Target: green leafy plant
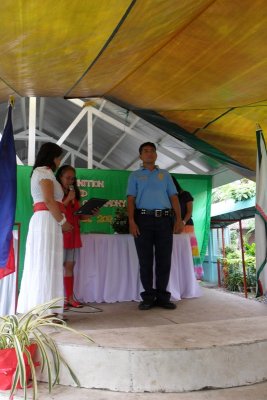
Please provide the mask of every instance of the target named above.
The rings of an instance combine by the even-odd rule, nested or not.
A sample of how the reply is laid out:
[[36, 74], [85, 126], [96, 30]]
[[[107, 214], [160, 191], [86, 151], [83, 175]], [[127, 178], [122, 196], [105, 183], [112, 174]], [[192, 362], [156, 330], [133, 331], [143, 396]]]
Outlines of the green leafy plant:
[[256, 277], [256, 269], [255, 265], [251, 265], [246, 268], [246, 273], [247, 287], [254, 288], [256, 287], [257, 278]]
[[24, 399], [27, 399], [27, 369], [29, 367], [32, 381], [33, 395], [33, 399], [37, 399], [37, 379], [36, 370], [30, 349], [31, 345], [35, 344], [39, 353], [41, 364], [41, 372], [47, 369], [49, 393], [53, 386], [59, 382], [60, 365], [62, 364], [66, 366], [75, 383], [80, 386], [79, 381], [69, 365], [59, 351], [55, 342], [46, 330], [46, 333], [42, 328], [53, 327], [60, 329], [67, 330], [81, 335], [87, 339], [93, 341], [88, 336], [71, 328], [67, 327], [65, 322], [57, 318], [52, 314], [48, 314], [48, 310], [56, 308], [58, 303], [61, 299], [57, 298], [39, 306], [35, 307], [25, 314], [21, 316], [11, 315], [0, 317], [0, 358], [1, 356], [1, 350], [14, 349], [17, 360], [17, 365], [14, 373], [10, 397], [13, 394], [19, 383], [24, 391]]
[[235, 265], [227, 265], [227, 263], [224, 267], [224, 280], [225, 286], [228, 290], [233, 291], [238, 291], [240, 287], [244, 286], [243, 285], [243, 275], [242, 271], [240, 267]]
[[249, 180], [249, 179], [244, 178], [239, 181], [234, 182], [220, 187], [215, 189], [212, 193], [212, 202], [217, 203], [229, 199], [233, 199], [236, 201], [234, 202], [247, 200], [255, 196], [256, 192], [256, 187], [255, 182]]
[[[227, 289], [231, 291], [237, 291], [240, 287], [244, 285], [243, 281], [243, 277], [242, 260], [241, 251], [229, 246], [225, 248], [225, 258], [220, 259], [223, 264], [224, 284]], [[244, 242], [245, 254], [246, 281], [248, 287], [254, 288], [256, 285], [256, 278], [255, 255], [255, 243], [250, 244]]]
[[112, 227], [116, 233], [125, 234], [129, 233], [129, 229], [128, 216], [127, 209], [124, 207], [118, 207], [115, 212], [115, 215], [112, 221]]

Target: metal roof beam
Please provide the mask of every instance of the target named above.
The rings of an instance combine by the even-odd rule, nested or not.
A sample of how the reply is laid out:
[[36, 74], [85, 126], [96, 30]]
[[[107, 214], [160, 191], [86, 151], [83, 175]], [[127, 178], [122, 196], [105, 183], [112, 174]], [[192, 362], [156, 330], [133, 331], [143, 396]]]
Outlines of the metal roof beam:
[[[100, 163], [101, 165], [105, 159], [110, 155], [119, 144], [127, 135], [127, 134], [125, 131], [123, 134], [110, 149], [101, 160]], [[137, 115], [132, 123], [129, 127], [130, 129], [134, 129], [133, 128], [140, 119]]]
[[[48, 138], [51, 142], [55, 143], [58, 142], [56, 141], [58, 140], [44, 133], [37, 130], [36, 142], [48, 141], [47, 140]], [[88, 156], [84, 155], [76, 150], [65, 144], [63, 144], [59, 147], [61, 147], [65, 150], [66, 150], [70, 153], [74, 153], [75, 155], [76, 156], [86, 161], [87, 161], [87, 157]], [[15, 136], [15, 141], [26, 140], [28, 140], [28, 135], [26, 134], [23, 135]]]
[[[68, 152], [64, 158], [65, 161], [69, 156], [79, 158], [87, 162], [88, 159], [86, 155], [82, 154], [80, 151], [76, 150], [65, 144], [62, 144], [61, 147]], [[37, 134], [36, 138], [36, 142], [48, 141], [47, 140], [48, 138], [51, 142], [56, 143], [57, 139], [54, 138], [45, 133], [38, 130], [36, 130], [36, 134]], [[28, 131], [26, 130], [15, 135], [15, 141], [24, 141], [28, 140]], [[93, 165], [101, 169], [109, 169], [109, 168], [105, 166], [94, 160], [93, 161]], [[22, 161], [18, 162], [22, 164]]]
[[166, 156], [185, 166], [189, 169], [198, 174], [202, 174], [205, 172], [199, 168], [186, 161], [186, 159], [183, 159], [183, 158], [176, 155], [174, 153], [163, 147], [162, 147], [159, 143], [158, 148], [160, 148], [160, 152]]
[[40, 98], [39, 109], [39, 125], [38, 127], [41, 132], [43, 129], [44, 114], [45, 104], [46, 101], [44, 97], [42, 97]]
[[22, 124], [25, 131], [27, 128], [26, 110], [26, 101], [25, 97], [22, 97], [21, 100], [21, 108], [22, 120]]
[[[80, 151], [84, 144], [87, 138], [87, 134], [85, 134], [84, 138], [82, 140], [80, 145], [78, 149], [78, 151]], [[101, 111], [105, 105], [106, 101], [107, 100], [102, 99], [104, 100], [102, 101], [100, 106], [99, 111]], [[93, 126], [94, 126], [96, 121], [98, 117], [95, 115], [93, 115]]]
[[35, 154], [36, 134], [36, 97], [30, 97], [29, 100], [29, 125], [28, 146], [28, 165], [34, 165], [35, 158]]
[[[97, 115], [102, 119], [114, 126], [115, 126], [119, 129], [143, 142], [147, 139], [150, 139], [147, 137], [143, 134], [131, 128], [126, 126], [122, 123], [109, 116], [102, 112], [99, 112], [99, 110], [93, 109], [93, 113]], [[201, 169], [191, 164], [185, 159], [176, 155], [176, 154], [164, 148], [159, 142], [157, 150], [161, 153], [181, 164], [185, 165], [187, 168], [199, 174], [200, 173], [205, 173]]]
[[83, 108], [76, 118], [74, 120], [67, 129], [61, 136], [57, 141], [56, 144], [59, 144], [57, 145], [61, 146], [67, 138], [71, 133], [76, 126], [77, 126], [80, 121], [88, 111], [88, 107], [84, 107], [86, 108]]
[[[61, 147], [65, 150], [67, 151], [66, 158], [66, 159], [70, 156], [74, 156], [79, 158], [87, 162], [88, 159], [86, 155], [82, 154], [80, 151], [76, 150], [65, 144], [62, 144]], [[38, 130], [36, 130], [36, 135], [37, 133], [36, 140], [37, 142], [50, 140], [51, 142], [56, 143], [57, 139], [54, 138], [45, 133]], [[21, 132], [15, 136], [15, 140], [28, 140], [27, 130], [23, 132]], [[94, 165], [98, 168], [103, 169], [107, 169], [109, 168], [105, 166], [94, 160], [93, 161], [93, 165]]]

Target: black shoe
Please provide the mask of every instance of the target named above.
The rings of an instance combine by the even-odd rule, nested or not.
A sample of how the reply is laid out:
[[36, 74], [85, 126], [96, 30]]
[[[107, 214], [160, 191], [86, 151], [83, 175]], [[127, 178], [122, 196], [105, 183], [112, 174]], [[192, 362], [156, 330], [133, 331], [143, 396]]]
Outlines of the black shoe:
[[152, 303], [148, 303], [144, 301], [143, 301], [141, 302], [140, 302], [138, 306], [139, 310], [148, 310], [152, 308], [153, 306], [153, 304]]
[[163, 308], [172, 310], [177, 308], [176, 304], [173, 303], [169, 301], [167, 302], [161, 302], [156, 300], [154, 304], [155, 306]]

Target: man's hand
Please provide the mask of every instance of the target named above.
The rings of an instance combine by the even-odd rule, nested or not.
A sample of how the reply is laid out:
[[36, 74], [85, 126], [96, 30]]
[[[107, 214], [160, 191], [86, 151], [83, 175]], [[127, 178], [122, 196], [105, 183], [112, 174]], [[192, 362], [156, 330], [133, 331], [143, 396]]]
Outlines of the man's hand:
[[139, 236], [140, 234], [139, 228], [138, 227], [136, 223], [134, 222], [136, 221], [133, 221], [129, 222], [129, 230], [130, 232], [135, 238]]
[[176, 234], [182, 233], [183, 229], [184, 229], [184, 225], [182, 221], [183, 220], [179, 220], [177, 221], [176, 219], [174, 226], [173, 233]]

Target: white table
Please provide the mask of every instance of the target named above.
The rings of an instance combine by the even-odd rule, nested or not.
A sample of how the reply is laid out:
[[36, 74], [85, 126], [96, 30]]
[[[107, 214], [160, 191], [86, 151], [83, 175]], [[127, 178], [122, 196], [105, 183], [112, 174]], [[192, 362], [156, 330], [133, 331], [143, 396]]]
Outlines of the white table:
[[[80, 250], [75, 267], [74, 293], [78, 300], [82, 302], [105, 302], [109, 303], [135, 300], [136, 301], [140, 300], [140, 292], [143, 291], [139, 276], [139, 264], [133, 237], [128, 234], [116, 234], [112, 235], [106, 234], [88, 234], [82, 236], [82, 240], [83, 246]], [[201, 296], [201, 289], [195, 277], [191, 252], [189, 236], [185, 234], [174, 235], [170, 280], [168, 289], [172, 294], [172, 300], [179, 300], [182, 298], [191, 298]]]

